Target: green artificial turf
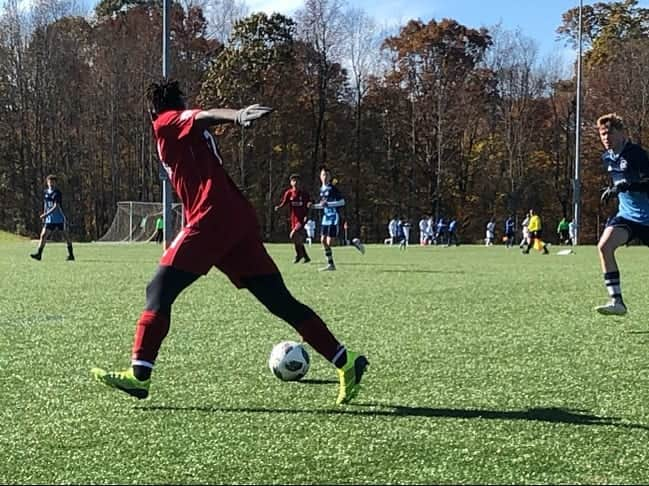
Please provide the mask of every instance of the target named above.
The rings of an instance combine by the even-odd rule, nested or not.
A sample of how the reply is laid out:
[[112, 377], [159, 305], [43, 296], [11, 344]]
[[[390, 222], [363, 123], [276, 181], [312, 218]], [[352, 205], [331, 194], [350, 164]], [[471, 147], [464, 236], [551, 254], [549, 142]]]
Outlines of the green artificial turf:
[[76, 244], [76, 262], [65, 262], [65, 245], [49, 244], [40, 263], [29, 259], [34, 243], [0, 241], [0, 483], [281, 483], [490, 483], [646, 483], [649, 479], [649, 366], [648, 249], [636, 247], [619, 250], [623, 290], [630, 312], [625, 318], [601, 317], [592, 310], [607, 299], [594, 247], [579, 247], [573, 256], [526, 254], [501, 247], [397, 248], [370, 246], [364, 257], [351, 248], [334, 248], [337, 272], [319, 273], [323, 252], [314, 245], [311, 265], [292, 265], [292, 248], [287, 245], [268, 245], [294, 295], [317, 311], [349, 349], [366, 353], [370, 363], [360, 395], [350, 406], [336, 407], [336, 371], [311, 349], [311, 369], [303, 383], [284, 383], [275, 378], [266, 365], [273, 344], [298, 337], [294, 330], [265, 311], [246, 291], [238, 291], [216, 270], [181, 294], [174, 308], [170, 333], [164, 344], [153, 377], [150, 400], [141, 402], [92, 382], [88, 369], [96, 365], [116, 370], [127, 366], [135, 323], [143, 305], [145, 287], [156, 266], [161, 247], [151, 244], [118, 245]]

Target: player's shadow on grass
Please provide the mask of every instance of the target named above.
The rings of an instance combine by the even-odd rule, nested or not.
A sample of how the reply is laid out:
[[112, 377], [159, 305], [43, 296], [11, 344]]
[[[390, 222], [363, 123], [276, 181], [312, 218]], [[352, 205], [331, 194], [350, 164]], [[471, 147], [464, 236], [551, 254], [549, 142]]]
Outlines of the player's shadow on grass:
[[641, 424], [627, 423], [622, 422], [616, 417], [602, 417], [587, 413], [583, 410], [574, 410], [556, 407], [536, 407], [523, 410], [515, 410], [505, 411], [499, 410], [465, 409], [414, 407], [395, 405], [367, 404], [357, 404], [358, 407], [392, 407], [394, 415], [411, 417], [415, 416], [472, 419], [520, 420], [570, 424], [575, 425], [602, 425], [645, 430], [649, 431], [649, 426]]
[[370, 416], [395, 417], [418, 417], [497, 420], [520, 420], [536, 422], [559, 423], [582, 426], [609, 426], [649, 431], [649, 426], [641, 424], [622, 422], [617, 417], [602, 417], [587, 413], [582, 410], [574, 410], [555, 407], [538, 407], [521, 410], [495, 410], [416, 407], [388, 404], [368, 403], [350, 404], [347, 408], [333, 409], [286, 409], [251, 407], [214, 407], [192, 406], [181, 407], [177, 406], [136, 406], [135, 409], [151, 412], [192, 412], [215, 413], [248, 413], [293, 414]]

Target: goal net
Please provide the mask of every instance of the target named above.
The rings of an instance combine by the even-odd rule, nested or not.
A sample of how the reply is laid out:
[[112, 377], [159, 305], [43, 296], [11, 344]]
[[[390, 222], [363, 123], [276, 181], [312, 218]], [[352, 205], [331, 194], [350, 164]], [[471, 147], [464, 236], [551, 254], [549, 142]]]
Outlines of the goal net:
[[[152, 238], [156, 231], [156, 220], [163, 215], [163, 207], [162, 203], [150, 202], [128, 201], [121, 201], [117, 203], [117, 210], [111, 225], [107, 231], [99, 240], [103, 242], [130, 242], [147, 241]], [[172, 237], [178, 233], [182, 227], [183, 223], [182, 203], [173, 203], [171, 212], [172, 220]]]

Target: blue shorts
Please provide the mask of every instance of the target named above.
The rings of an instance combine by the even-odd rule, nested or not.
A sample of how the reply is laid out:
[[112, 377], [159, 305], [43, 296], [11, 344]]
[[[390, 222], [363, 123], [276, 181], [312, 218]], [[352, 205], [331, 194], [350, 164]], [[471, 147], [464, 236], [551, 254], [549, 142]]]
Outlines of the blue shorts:
[[51, 231], [56, 230], [60, 230], [60, 231], [64, 230], [64, 223], [45, 223], [44, 225], [45, 229]]
[[336, 225], [322, 225], [321, 228], [321, 236], [336, 238], [338, 235], [338, 226]]
[[634, 222], [620, 216], [616, 216], [607, 222], [607, 227], [620, 227], [624, 228], [628, 231], [629, 235], [627, 242], [628, 243], [635, 239], [640, 240], [645, 245], [649, 246], [649, 226]]

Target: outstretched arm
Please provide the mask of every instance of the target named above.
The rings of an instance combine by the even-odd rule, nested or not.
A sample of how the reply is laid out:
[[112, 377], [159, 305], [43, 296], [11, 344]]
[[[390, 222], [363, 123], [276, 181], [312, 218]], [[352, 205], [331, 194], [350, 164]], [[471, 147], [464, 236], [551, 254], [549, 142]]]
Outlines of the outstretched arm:
[[205, 129], [212, 126], [228, 123], [235, 123], [241, 126], [246, 127], [250, 126], [252, 122], [271, 113], [272, 108], [255, 104], [239, 110], [221, 108], [206, 110], [197, 113], [195, 117], [194, 123], [199, 125], [200, 128]]
[[202, 111], [196, 114], [195, 123], [199, 124], [201, 128], [206, 128], [217, 125], [228, 123], [234, 123], [236, 119], [237, 110], [231, 109], [211, 109]]

